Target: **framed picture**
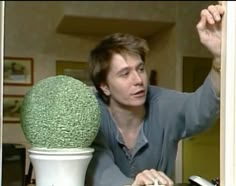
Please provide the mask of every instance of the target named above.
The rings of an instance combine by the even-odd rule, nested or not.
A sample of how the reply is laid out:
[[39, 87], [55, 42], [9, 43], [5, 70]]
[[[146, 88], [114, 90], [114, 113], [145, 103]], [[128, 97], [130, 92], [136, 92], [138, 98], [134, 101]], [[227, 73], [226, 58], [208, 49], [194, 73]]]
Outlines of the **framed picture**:
[[3, 81], [4, 85], [12, 85], [31, 86], [33, 83], [33, 60], [32, 58], [14, 57], [4, 57], [4, 77]]
[[88, 63], [84, 62], [73, 61], [57, 60], [56, 63], [56, 75], [65, 75], [70, 76], [81, 81], [87, 85], [89, 86], [93, 86], [92, 81], [90, 80], [88, 67]]
[[20, 110], [24, 96], [20, 95], [4, 95], [3, 98], [3, 123], [19, 123], [20, 121]]

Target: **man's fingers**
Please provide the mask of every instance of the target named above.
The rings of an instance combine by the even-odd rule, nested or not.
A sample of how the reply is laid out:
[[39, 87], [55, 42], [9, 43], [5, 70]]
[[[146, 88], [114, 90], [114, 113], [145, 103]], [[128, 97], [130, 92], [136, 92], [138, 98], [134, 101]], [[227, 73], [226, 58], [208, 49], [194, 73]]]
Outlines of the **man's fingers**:
[[205, 29], [204, 28], [206, 24], [206, 17], [205, 16], [201, 16], [201, 20], [199, 22], [196, 27], [197, 27], [198, 31], [199, 30]]
[[209, 11], [212, 16], [213, 19], [218, 22], [219, 21], [221, 20], [221, 16], [219, 11], [217, 7], [217, 6], [210, 5], [208, 8]]
[[167, 175], [162, 172], [159, 172], [160, 176], [161, 174], [163, 178], [167, 181], [168, 185], [169, 186], [171, 186], [175, 183], [167, 176], [165, 176]]
[[154, 183], [155, 175], [150, 171], [149, 170], [145, 170], [144, 172], [143, 170], [143, 175], [144, 175], [146, 179], [145, 180], [145, 184], [148, 185], [149, 184], [150, 185]]
[[158, 181], [159, 184], [163, 184], [166, 185], [168, 183], [166, 179], [165, 180], [165, 176], [164, 178], [160, 173], [160, 171], [157, 171], [153, 169], [151, 171], [154, 176]]
[[218, 11], [220, 14], [221, 15], [223, 15], [225, 11], [223, 6], [221, 5], [216, 5], [216, 7]]
[[153, 169], [151, 171], [153, 175], [157, 178], [159, 184], [161, 184], [169, 186], [173, 185], [173, 181], [164, 173], [160, 171], [157, 171]]
[[173, 181], [164, 173], [160, 171], [154, 170], [156, 169], [152, 169], [150, 170], [145, 170], [137, 175], [133, 184], [132, 185], [132, 186], [145, 185], [154, 185], [155, 180], [158, 180], [158, 184], [161, 185], [169, 186], [173, 186]]
[[135, 181], [133, 185], [149, 185], [153, 184], [153, 178], [148, 172], [150, 171], [146, 170], [140, 173], [136, 176]]
[[201, 31], [205, 29], [207, 24], [213, 25], [214, 24], [217, 22], [217, 23], [221, 21], [222, 16], [224, 13], [224, 9], [222, 5], [209, 5], [207, 9], [203, 9], [200, 14], [201, 19], [200, 20], [196, 27], [197, 27], [198, 31]]
[[213, 11], [214, 12], [212, 9], [213, 12], [212, 12], [207, 9], [205, 9], [201, 11], [201, 17], [204, 17], [205, 16], [208, 23], [210, 24], [214, 24], [215, 22]]
[[207, 9], [203, 9], [201, 12], [200, 17], [201, 15], [201, 18], [199, 22], [196, 27], [198, 27], [196, 28], [200, 31], [205, 29], [207, 22], [211, 24], [214, 24], [215, 22], [212, 16]]

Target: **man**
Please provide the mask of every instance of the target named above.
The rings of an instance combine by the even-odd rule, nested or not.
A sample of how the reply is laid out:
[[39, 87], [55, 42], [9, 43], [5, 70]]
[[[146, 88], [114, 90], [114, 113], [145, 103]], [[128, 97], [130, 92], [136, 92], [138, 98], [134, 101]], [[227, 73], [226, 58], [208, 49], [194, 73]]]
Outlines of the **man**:
[[145, 58], [148, 51], [148, 47], [146, 41], [142, 39], [128, 34], [116, 33], [103, 39], [91, 52], [90, 59], [91, 78], [97, 90], [97, 96], [101, 109], [101, 113], [102, 120], [99, 132], [93, 144], [95, 151], [93, 158], [88, 167], [86, 179], [87, 185], [91, 186], [123, 186], [127, 184], [134, 186], [153, 184], [157, 179], [160, 184], [173, 185], [171, 178], [173, 175], [178, 142], [182, 139], [194, 135], [211, 127], [214, 121], [219, 115], [220, 76], [221, 34], [221, 17], [224, 12], [222, 5], [212, 5], [201, 11], [201, 18], [197, 26], [198, 31], [201, 43], [211, 52], [214, 58], [211, 71], [201, 87], [193, 93], [184, 93], [155, 86], [149, 86], [146, 72], [144, 68]]

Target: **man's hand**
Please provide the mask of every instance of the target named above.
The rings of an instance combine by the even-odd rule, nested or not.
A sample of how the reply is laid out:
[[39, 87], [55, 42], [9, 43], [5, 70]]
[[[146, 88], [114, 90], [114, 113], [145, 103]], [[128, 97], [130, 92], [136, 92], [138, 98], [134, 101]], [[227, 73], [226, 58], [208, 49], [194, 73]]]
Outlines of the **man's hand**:
[[173, 181], [164, 173], [160, 171], [157, 171], [153, 169], [149, 170], [145, 170], [136, 175], [134, 183], [133, 182], [132, 186], [139, 186], [150, 185], [154, 185], [154, 181], [157, 180], [158, 180], [158, 184], [168, 186], [173, 186]]
[[222, 6], [223, 5], [209, 5], [207, 9], [203, 9], [201, 12], [201, 18], [199, 22], [196, 27], [198, 31], [201, 43], [211, 52], [215, 59], [220, 58], [221, 54], [221, 27], [222, 15], [224, 14], [224, 10]]

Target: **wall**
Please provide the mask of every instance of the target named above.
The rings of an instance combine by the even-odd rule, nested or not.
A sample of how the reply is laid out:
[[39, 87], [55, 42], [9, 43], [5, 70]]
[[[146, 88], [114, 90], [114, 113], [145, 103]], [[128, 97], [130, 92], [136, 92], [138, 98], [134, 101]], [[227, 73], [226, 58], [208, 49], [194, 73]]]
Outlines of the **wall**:
[[[32, 57], [34, 60], [34, 84], [40, 80], [56, 74], [55, 67], [55, 61], [58, 59], [81, 61], [87, 61], [87, 53], [96, 42], [96, 38], [76, 38], [69, 36], [55, 33], [55, 28], [63, 14], [63, 8], [58, 3], [52, 2], [46, 2], [42, 3], [38, 2], [11, 2], [6, 2], [5, 31], [5, 56], [18, 57]], [[19, 124], [3, 124], [3, 143], [19, 143], [23, 144], [27, 147], [31, 147], [30, 146], [24, 136]], [[23, 95], [28, 91], [30, 87], [16, 86], [4, 86], [4, 94], [7, 95], [12, 94]], [[27, 165], [28, 167], [28, 160]]]
[[171, 26], [166, 30], [161, 31], [156, 34], [150, 38], [148, 39], [150, 47], [150, 53], [147, 59], [147, 63], [148, 71], [152, 70], [150, 69], [155, 69], [157, 72], [157, 84], [164, 87], [168, 88], [175, 89], [175, 82], [174, 80], [176, 76], [176, 72], [175, 68], [176, 62], [176, 30], [175, 25]]
[[76, 2], [64, 3], [65, 11], [66, 14], [76, 15], [81, 16], [98, 17], [105, 17], [120, 18], [140, 20], [160, 21], [167, 22], [174, 22], [175, 20], [176, 1], [170, 1], [168, 2], [160, 1], [107, 1], [79, 1], [81, 2]]
[[194, 1], [190, 2], [186, 1], [178, 1], [177, 5], [176, 14], [177, 19], [176, 20], [176, 25], [177, 33], [176, 40], [177, 48], [176, 53], [177, 57], [176, 66], [176, 89], [178, 90], [182, 90], [182, 64], [183, 56], [202, 57], [209, 57], [210, 53], [203, 47], [199, 40], [198, 34], [196, 28], [197, 23], [200, 19], [200, 13], [202, 9], [206, 8], [211, 4], [215, 4], [218, 2], [214, 1]]

